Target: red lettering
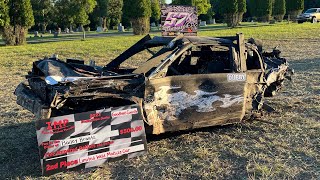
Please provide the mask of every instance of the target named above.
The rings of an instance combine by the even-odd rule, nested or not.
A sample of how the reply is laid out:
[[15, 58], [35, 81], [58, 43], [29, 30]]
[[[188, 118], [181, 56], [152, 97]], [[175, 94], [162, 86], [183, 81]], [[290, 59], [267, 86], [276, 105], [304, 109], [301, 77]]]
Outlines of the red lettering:
[[90, 119], [94, 118], [95, 117], [100, 117], [101, 115], [101, 113], [97, 113], [93, 114], [90, 114]]
[[73, 165], [77, 165], [79, 163], [78, 160], [75, 160], [71, 161], [64, 161], [60, 162], [60, 168], [65, 167], [72, 166]]
[[46, 166], [46, 171], [50, 171], [53, 170], [58, 169], [58, 163], [52, 165], [48, 164]]
[[52, 122], [46, 122], [47, 126], [47, 130], [52, 130], [51, 123]]
[[134, 128], [121, 129], [119, 133], [122, 134], [127, 134], [128, 133], [141, 131], [143, 129], [142, 126], [138, 126]]
[[63, 122], [63, 123], [66, 128], [68, 121], [69, 123], [68, 119], [64, 119]]
[[[52, 123], [50, 122], [46, 122], [47, 126], [47, 130], [51, 130], [55, 129], [54, 130], [63, 128], [67, 127], [67, 123], [69, 122], [68, 119], [64, 119], [65, 120], [54, 121], [52, 126]], [[53, 126], [53, 128], [51, 127]]]

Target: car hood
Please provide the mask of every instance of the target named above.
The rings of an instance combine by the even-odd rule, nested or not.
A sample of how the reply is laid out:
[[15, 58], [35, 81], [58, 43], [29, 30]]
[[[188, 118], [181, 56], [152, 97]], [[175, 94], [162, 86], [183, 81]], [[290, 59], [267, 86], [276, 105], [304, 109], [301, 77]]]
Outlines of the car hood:
[[17, 97], [17, 103], [30, 111], [39, 118], [43, 118], [42, 113], [43, 109], [56, 110], [61, 113], [56, 115], [62, 115], [77, 111], [81, 112], [103, 107], [112, 107], [113, 104], [117, 104], [117, 101], [130, 101], [134, 102], [137, 98], [142, 98], [144, 94], [144, 88], [142, 88], [145, 81], [145, 76], [138, 74], [118, 74], [110, 72], [103, 72], [100, 67], [69, 63], [55, 59], [45, 59], [34, 62], [32, 70], [26, 77], [27, 80], [23, 82], [16, 88], [15, 93]]

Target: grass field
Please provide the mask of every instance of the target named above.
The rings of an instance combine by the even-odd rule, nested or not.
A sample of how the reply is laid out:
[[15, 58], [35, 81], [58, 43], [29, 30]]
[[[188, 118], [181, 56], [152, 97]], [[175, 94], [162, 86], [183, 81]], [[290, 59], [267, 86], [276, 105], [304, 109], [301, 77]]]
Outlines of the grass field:
[[[275, 25], [263, 24], [253, 24], [233, 29], [227, 29], [223, 26], [219, 25], [203, 28], [198, 35], [205, 36], [222, 36], [233, 35], [238, 32], [244, 33], [247, 38], [252, 37], [263, 39], [266, 48], [271, 48], [279, 45], [284, 57], [288, 59], [291, 66], [296, 72], [293, 82], [287, 82], [283, 91], [276, 96], [266, 101], [276, 109], [276, 113], [267, 114], [262, 119], [278, 124], [274, 125], [258, 122], [200, 129], [196, 130], [148, 137], [149, 155], [107, 164], [98, 168], [88, 169], [81, 172], [71, 172], [50, 176], [54, 179], [110, 179], [122, 179], [126, 178], [135, 179], [201, 179], [318, 179], [320, 175], [320, 57], [320, 24], [303, 23], [305, 24], [284, 23]], [[85, 41], [77, 40], [65, 41], [46, 43], [33, 44], [16, 47], [0, 47], [0, 179], [11, 178], [32, 179], [41, 177], [40, 163], [38, 153], [33, 115], [16, 104], [13, 92], [16, 86], [24, 79], [24, 75], [31, 69], [33, 61], [54, 54], [59, 54], [60, 58], [72, 57], [87, 60], [94, 59], [100, 65], [104, 65], [143, 36], [126, 35], [95, 38], [90, 38]]]

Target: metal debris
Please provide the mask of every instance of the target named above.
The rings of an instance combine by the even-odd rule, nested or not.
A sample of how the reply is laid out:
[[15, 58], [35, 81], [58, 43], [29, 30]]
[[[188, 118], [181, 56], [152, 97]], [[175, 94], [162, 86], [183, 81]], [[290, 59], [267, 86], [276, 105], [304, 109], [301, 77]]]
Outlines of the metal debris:
[[[218, 125], [222, 125], [240, 122], [260, 112], [265, 108], [264, 97], [275, 95], [281, 88], [285, 79], [290, 78], [293, 72], [288, 66], [287, 60], [280, 57], [280, 52], [277, 48], [270, 52], [263, 52], [261, 42], [251, 39], [246, 43], [242, 34], [237, 34], [237, 36], [216, 38], [208, 37], [185, 37], [181, 35], [177, 37], [157, 37], [151, 38], [149, 34], [104, 67], [84, 65], [84, 61], [69, 59], [65, 62], [54, 57], [44, 59], [34, 62], [33, 69], [26, 77], [27, 81], [20, 84], [16, 89], [17, 103], [35, 114], [38, 119], [94, 110], [104, 108], [121, 106], [131, 104], [138, 104], [144, 112], [144, 119], [151, 133], [158, 134], [170, 131], [174, 131]], [[121, 68], [120, 65], [136, 54], [144, 50], [152, 54], [151, 58], [145, 59], [145, 63], [137, 68]], [[150, 49], [154, 47], [163, 47], [155, 53]]]

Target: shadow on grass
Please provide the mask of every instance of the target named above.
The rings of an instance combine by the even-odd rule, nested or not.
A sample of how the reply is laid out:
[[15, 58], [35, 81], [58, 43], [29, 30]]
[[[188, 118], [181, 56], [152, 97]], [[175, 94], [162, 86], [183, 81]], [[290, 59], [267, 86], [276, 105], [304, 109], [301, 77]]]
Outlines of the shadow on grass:
[[[53, 37], [53, 35], [41, 37], [31, 37], [27, 38], [27, 43], [30, 44], [37, 44], [55, 42], [67, 41], [82, 40], [83, 38], [83, 34], [79, 33], [75, 33], [77, 34], [63, 34], [57, 37]], [[86, 34], [85, 38], [88, 39], [93, 38], [104, 37], [121, 36], [125, 36], [132, 35], [132, 32], [111, 32], [109, 33], [90, 33]], [[5, 44], [3, 40], [1, 38], [0, 42], [0, 46], [5, 46]]]
[[148, 135], [147, 138], [149, 145], [149, 154], [144, 158], [138, 162], [140, 169], [145, 169], [145, 172], [137, 171], [135, 160], [124, 160], [118, 163], [111, 164], [111, 179], [121, 179], [132, 176], [134, 174], [138, 177], [151, 177], [163, 179], [219, 179], [227, 177], [231, 179], [239, 179], [239, 177], [248, 177], [248, 173], [245, 168], [248, 164], [248, 158], [244, 156], [241, 156], [228, 149], [221, 148], [221, 146], [229, 146], [230, 140], [221, 138], [225, 136], [239, 140], [245, 139], [248, 134], [244, 133], [239, 135], [239, 127], [243, 131], [258, 132], [262, 134], [265, 132], [261, 127], [238, 124], [233, 125], [217, 126], [177, 132], [170, 132], [158, 135]]
[[161, 134], [158, 135], [150, 134], [147, 135], [147, 141], [149, 142], [158, 141], [171, 138], [175, 138], [179, 136], [188, 134], [205, 132], [212, 133], [219, 132], [219, 134], [223, 134], [228, 133], [228, 134], [233, 131], [234, 131], [241, 126], [241, 129], [244, 130], [253, 130], [259, 132], [264, 132], [264, 130], [262, 128], [254, 126], [256, 127], [254, 129], [250, 129], [250, 127], [248, 126], [246, 126], [251, 124], [248, 121], [247, 125], [244, 125], [240, 123], [238, 124], [233, 124], [218, 126], [206, 127], [195, 129], [180, 131], [172, 132], [168, 132]]
[[[66, 35], [62, 35], [57, 37], [46, 37], [38, 38], [40, 37], [34, 38], [28, 38], [27, 41], [28, 44], [35, 44], [51, 42], [69, 41], [79, 40], [83, 39], [83, 34], [73, 34], [75, 35], [70, 34]], [[132, 34], [132, 32], [113, 32], [111, 33], [104, 33], [90, 34], [86, 34], [85, 37], [87, 39], [101, 37], [121, 36], [127, 36]]]
[[302, 59], [304, 60], [299, 60], [291, 61], [289, 62], [291, 67], [296, 71], [294, 72], [302, 72], [304, 73], [313, 71], [314, 72], [318, 72], [320, 68], [320, 59]]
[[[81, 33], [76, 33], [72, 34], [61, 34], [61, 35], [57, 37], [53, 37], [53, 33], [52, 35], [46, 35], [43, 37], [32, 37], [33, 35], [32, 34], [28, 34], [27, 43], [30, 44], [36, 44], [52, 42], [70, 41], [79, 40], [83, 39], [83, 34]], [[86, 38], [108, 37], [111, 36], [122, 36], [133, 35], [131, 31], [127, 31], [125, 32], [109, 32], [101, 33], [89, 32], [86, 34]], [[227, 29], [233, 29], [228, 27], [227, 28], [226, 24], [217, 24], [215, 25], [210, 25], [203, 27], [199, 27], [199, 31], [211, 31]], [[268, 26], [272, 26], [272, 24], [254, 23], [245, 23], [235, 28], [237, 29], [240, 28], [250, 28]], [[150, 32], [150, 34], [157, 34], [161, 32], [161, 30], [160, 30], [155, 29]], [[0, 46], [5, 46], [3, 40], [0, 40]]]
[[[0, 127], [0, 138], [1, 142], [0, 151], [0, 179], [14, 179], [19, 178], [30, 177], [37, 178], [42, 176], [41, 173], [40, 160], [39, 156], [34, 122], [24, 123], [15, 125], [7, 126]], [[210, 127], [186, 131], [182, 131], [162, 134], [160, 135], [147, 135], [148, 142], [154, 142], [159, 141], [165, 139], [174, 139], [184, 134], [208, 132], [212, 133], [217, 132], [224, 134], [234, 130], [238, 125], [228, 125], [224, 126]], [[119, 171], [119, 165], [121, 166], [122, 163], [115, 163], [116, 168], [117, 166], [117, 171]], [[137, 168], [129, 168], [133, 171], [137, 171]], [[128, 170], [128, 167], [125, 169]], [[120, 177], [124, 177], [123, 175]]]
[[40, 160], [39, 156], [36, 135], [35, 126], [33, 122], [29, 123], [25, 123], [9, 126], [0, 127], [0, 140], [1, 144], [0, 149], [0, 179], [12, 178], [16, 179], [17, 177], [30, 176], [38, 177], [41, 176]]

